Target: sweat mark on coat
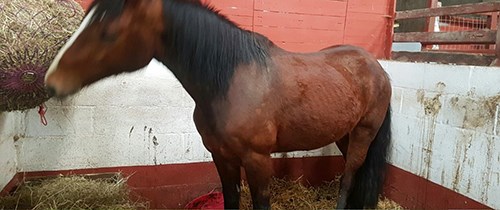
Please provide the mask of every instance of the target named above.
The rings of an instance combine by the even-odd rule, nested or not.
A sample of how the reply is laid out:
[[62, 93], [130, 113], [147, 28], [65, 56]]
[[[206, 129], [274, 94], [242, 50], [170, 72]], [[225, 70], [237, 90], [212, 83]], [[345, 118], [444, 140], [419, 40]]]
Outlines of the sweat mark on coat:
[[300, 92], [299, 97], [299, 103], [303, 103], [303, 102], [306, 98], [307, 94], [306, 94], [308, 90], [308, 85], [300, 81], [297, 81], [297, 85], [299, 89]]

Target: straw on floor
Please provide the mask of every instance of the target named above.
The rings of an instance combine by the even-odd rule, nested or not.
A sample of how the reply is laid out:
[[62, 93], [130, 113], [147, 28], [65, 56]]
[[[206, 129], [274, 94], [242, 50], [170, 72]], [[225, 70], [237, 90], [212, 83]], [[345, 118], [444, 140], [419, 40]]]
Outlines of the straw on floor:
[[117, 177], [104, 179], [91, 179], [81, 176], [62, 176], [56, 178], [25, 182], [12, 195], [0, 198], [0, 209], [50, 209], [54, 210], [63, 209], [101, 209], [122, 210], [143, 209], [147, 208], [147, 203], [137, 202], [130, 201], [130, 191], [126, 184], [126, 179]]
[[[339, 176], [336, 180], [325, 183], [317, 187], [307, 187], [301, 184], [300, 180], [290, 181], [279, 179], [273, 179], [271, 187], [271, 207], [275, 210], [297, 210], [301, 209], [316, 210], [331, 209], [335, 208], [338, 195], [339, 185]], [[251, 210], [250, 192], [247, 184], [243, 181], [240, 209]], [[381, 198], [378, 204], [378, 209], [403, 209], [400, 205], [386, 198]]]

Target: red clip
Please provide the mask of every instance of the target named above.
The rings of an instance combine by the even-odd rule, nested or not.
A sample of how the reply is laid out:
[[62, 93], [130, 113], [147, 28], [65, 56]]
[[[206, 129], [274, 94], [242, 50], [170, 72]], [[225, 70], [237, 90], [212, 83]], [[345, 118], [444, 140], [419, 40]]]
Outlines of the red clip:
[[44, 103], [42, 103], [39, 107], [39, 109], [38, 114], [40, 115], [41, 123], [45, 126], [49, 125], [48, 124], [47, 120], [45, 116], [47, 108], [46, 107]]

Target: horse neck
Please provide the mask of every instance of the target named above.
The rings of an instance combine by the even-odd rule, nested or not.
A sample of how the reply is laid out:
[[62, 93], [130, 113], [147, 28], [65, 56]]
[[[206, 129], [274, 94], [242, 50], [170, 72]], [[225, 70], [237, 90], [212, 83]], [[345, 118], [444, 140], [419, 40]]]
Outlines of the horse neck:
[[164, 0], [165, 33], [163, 38], [164, 44], [164, 55], [159, 59], [169, 68], [193, 98], [197, 101], [209, 101], [217, 97], [225, 96], [229, 88], [230, 82], [234, 72], [238, 66], [254, 63], [265, 65], [268, 54], [269, 43], [266, 37], [256, 36], [251, 32], [240, 29], [231, 22], [211, 10], [199, 4]]

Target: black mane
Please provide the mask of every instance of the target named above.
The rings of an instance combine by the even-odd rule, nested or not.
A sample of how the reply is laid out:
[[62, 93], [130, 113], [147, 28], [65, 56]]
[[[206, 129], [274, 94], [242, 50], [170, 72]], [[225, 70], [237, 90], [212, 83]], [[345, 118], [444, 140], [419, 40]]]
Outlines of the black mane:
[[[170, 70], [180, 79], [186, 79], [193, 83], [209, 98], [220, 96], [225, 96], [230, 85], [231, 79], [238, 65], [254, 63], [261, 66], [266, 69], [269, 48], [272, 44], [268, 39], [261, 35], [241, 29], [232, 22], [209, 6], [203, 4], [198, 1], [188, 0], [163, 0], [166, 29], [164, 40], [166, 47], [166, 54], [173, 56], [164, 63], [170, 68], [179, 68]], [[168, 66], [168, 62], [176, 63], [172, 66]]]
[[[163, 39], [167, 58], [159, 58], [175, 75], [179, 79], [190, 83], [198, 88], [207, 99], [226, 95], [230, 85], [231, 79], [238, 65], [255, 63], [266, 69], [269, 47], [273, 44], [266, 37], [240, 28], [235, 24], [210, 6], [202, 3], [198, 0], [163, 0], [164, 16], [166, 30]], [[96, 21], [111, 21], [122, 14], [126, 0], [95, 0], [88, 11], [96, 9], [89, 24]]]

